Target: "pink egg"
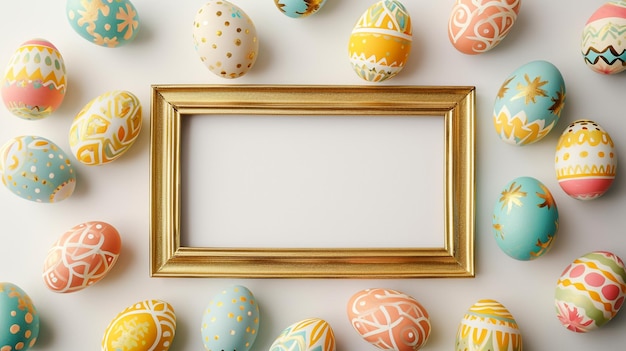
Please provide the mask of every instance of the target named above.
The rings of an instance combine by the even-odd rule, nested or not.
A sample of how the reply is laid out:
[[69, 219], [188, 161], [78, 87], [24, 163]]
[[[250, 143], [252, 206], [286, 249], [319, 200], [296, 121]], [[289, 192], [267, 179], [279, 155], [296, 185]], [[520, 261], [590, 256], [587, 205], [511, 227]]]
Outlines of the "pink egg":
[[49, 250], [44, 264], [43, 277], [46, 286], [55, 292], [64, 293], [79, 291], [101, 280], [112, 268], [116, 262], [121, 249], [121, 240], [118, 231], [110, 224], [98, 221], [90, 221], [75, 226], [63, 234]]
[[353, 327], [366, 341], [383, 350], [412, 351], [419, 350], [427, 341], [431, 331], [429, 316], [425, 308], [414, 298], [396, 290], [377, 288], [359, 291], [350, 298], [347, 307], [347, 315]]

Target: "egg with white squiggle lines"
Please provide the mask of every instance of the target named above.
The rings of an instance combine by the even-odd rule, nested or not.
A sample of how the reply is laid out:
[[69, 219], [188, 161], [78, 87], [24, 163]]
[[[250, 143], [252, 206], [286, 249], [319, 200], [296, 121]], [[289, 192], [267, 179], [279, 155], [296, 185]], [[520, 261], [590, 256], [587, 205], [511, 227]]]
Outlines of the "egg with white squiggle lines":
[[335, 336], [332, 328], [328, 322], [319, 318], [308, 318], [292, 324], [283, 330], [270, 346], [269, 351], [283, 351], [287, 350], [292, 351], [336, 351], [336, 345]]

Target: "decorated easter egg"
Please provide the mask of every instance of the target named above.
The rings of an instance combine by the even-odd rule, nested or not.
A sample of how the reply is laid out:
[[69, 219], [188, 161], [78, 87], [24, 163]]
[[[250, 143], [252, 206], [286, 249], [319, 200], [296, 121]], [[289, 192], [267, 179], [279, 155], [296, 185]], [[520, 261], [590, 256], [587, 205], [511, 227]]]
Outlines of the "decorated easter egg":
[[259, 46], [255, 25], [249, 16], [239, 7], [225, 0], [212, 0], [201, 7], [196, 14], [193, 24], [193, 40], [195, 49], [204, 65], [213, 73], [218, 76], [231, 79], [243, 76], [252, 68], [258, 56]]
[[176, 317], [173, 307], [168, 303], [160, 300], [152, 299], [138, 302], [126, 308], [122, 311], [110, 322], [105, 331], [102, 341], [102, 350], [111, 351], [115, 350], [134, 351], [167, 351], [170, 347], [174, 338], [176, 329]]
[[327, 0], [274, 0], [275, 5], [280, 11], [282, 13], [289, 17], [296, 18], [301, 18], [306, 17], [317, 12], [324, 4]]
[[420, 349], [427, 341], [430, 335], [431, 327], [429, 316], [425, 308], [414, 298], [401, 292], [389, 289], [376, 288], [363, 290], [354, 294], [350, 299], [347, 305], [347, 314], [351, 324], [358, 334], [366, 341], [383, 350], [412, 351]]
[[60, 106], [64, 98], [67, 87], [67, 78], [64, 60], [57, 48], [47, 40], [41, 39], [34, 39], [25, 42], [14, 52], [5, 71], [0, 90], [5, 105], [12, 114], [27, 120], [36, 120], [48, 116]]
[[523, 351], [522, 335], [517, 323], [508, 309], [499, 302], [491, 299], [481, 299], [471, 306], [462, 318], [457, 331], [455, 347], [455, 351], [464, 351], [468, 350], [479, 351], [505, 350], [510, 351]]
[[404, 68], [410, 53], [412, 41], [412, 28], [410, 15], [402, 3], [396, 0], [381, 0], [370, 6], [361, 16], [353, 28], [349, 38], [348, 51], [351, 64], [358, 76], [369, 82], [381, 82], [395, 76]]
[[204, 346], [206, 350], [230, 350], [245, 351], [250, 350], [258, 334], [260, 319], [260, 315], [258, 303], [250, 290], [243, 286], [239, 285], [236, 285], [226, 288], [212, 298], [206, 308], [203, 314], [201, 324], [201, 333]]
[[334, 333], [329, 323], [322, 319], [316, 318], [307, 318], [291, 325], [284, 329], [271, 345], [268, 351], [336, 351], [336, 345]]
[[0, 282], [0, 350], [19, 350], [24, 351], [28, 350], [35, 345], [38, 337], [40, 328], [39, 315], [30, 297], [19, 287], [11, 283], [5, 282]]
[[53, 142], [45, 138], [37, 136], [20, 136], [11, 139], [4, 144], [0, 150], [0, 174], [4, 185], [12, 192], [22, 198], [36, 202], [49, 203], [58, 202], [67, 198], [73, 193], [76, 183], [76, 174], [69, 158], [62, 149]]
[[626, 1], [611, 1], [604, 4], [593, 13], [586, 23], [583, 29], [581, 49], [585, 64], [594, 71], [603, 74], [614, 74], [626, 70]]
[[451, 12], [448, 23], [448, 36], [450, 41], [457, 50], [465, 54], [480, 54], [489, 51], [499, 44], [507, 35], [515, 23], [520, 9], [521, 0], [471, 1], [473, 0], [456, 0], [455, 4]]
[[128, 0], [105, 1], [99, 0], [67, 0], [66, 5], [66, 12], [67, 18], [72, 28], [82, 37], [88, 41], [103, 47], [113, 48], [121, 46], [130, 42], [136, 37], [140, 24], [137, 11], [133, 4]]
[[116, 228], [106, 222], [96, 221], [90, 221], [76, 225], [62, 235], [49, 250], [44, 263], [43, 276], [45, 285], [54, 292], [64, 293], [78, 291], [90, 286], [104, 278], [117, 261], [121, 248], [121, 238]]
[[492, 220], [492, 226], [496, 241], [503, 252], [513, 258], [524, 261], [536, 259], [549, 251], [555, 239], [558, 229], [558, 211], [556, 203], [549, 189], [538, 180], [532, 177], [518, 177], [506, 184], [495, 204]]
[[563, 110], [566, 94], [564, 80], [558, 68], [546, 61], [539, 60], [530, 62], [521, 66], [505, 79], [498, 92], [494, 103], [493, 118], [495, 129], [502, 140], [512, 145], [525, 145], [539, 141], [549, 133], [558, 121]]
[[619, 311], [623, 305], [626, 288], [626, 271], [623, 261], [613, 253], [605, 251], [593, 251], [578, 258], [568, 265], [558, 279], [555, 294], [555, 308], [558, 319], [562, 325], [573, 332], [582, 333], [594, 330], [608, 323]]
[[141, 131], [142, 123], [142, 108], [139, 99], [130, 92], [117, 90], [107, 92], [93, 99], [76, 115], [70, 128], [69, 137], [69, 142], [71, 150], [76, 159], [85, 165], [102, 165], [113, 161], [123, 155], [133, 144]]
[[556, 149], [555, 164], [557, 180], [562, 189], [571, 197], [581, 200], [587, 200], [594, 199], [604, 194], [612, 184], [616, 174], [617, 164], [617, 158], [614, 144], [609, 134], [598, 124], [590, 120], [579, 120], [570, 124], [560, 136]]

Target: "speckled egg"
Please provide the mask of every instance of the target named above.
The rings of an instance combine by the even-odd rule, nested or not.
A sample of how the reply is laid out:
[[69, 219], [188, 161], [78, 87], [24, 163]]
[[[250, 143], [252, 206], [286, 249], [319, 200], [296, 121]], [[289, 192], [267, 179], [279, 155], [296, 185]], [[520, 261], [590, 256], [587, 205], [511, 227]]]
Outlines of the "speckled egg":
[[24, 351], [28, 350], [35, 345], [39, 334], [40, 326], [39, 315], [30, 297], [19, 287], [14, 284], [6, 282], [0, 282], [0, 350], [17, 350]]
[[621, 259], [613, 253], [605, 251], [593, 251], [578, 258], [568, 265], [558, 279], [555, 294], [555, 308], [558, 319], [562, 325], [573, 332], [582, 333], [594, 330], [608, 323], [619, 311], [623, 305], [626, 288], [626, 269]]
[[101, 345], [103, 350], [146, 351], [167, 351], [170, 347], [174, 338], [176, 329], [176, 317], [173, 307], [168, 303], [164, 301], [153, 299], [148, 299], [129, 306], [119, 313], [109, 324], [105, 330]]
[[54, 292], [65, 293], [78, 291], [94, 284], [105, 277], [117, 261], [121, 248], [121, 238], [116, 228], [106, 222], [98, 221], [89, 221], [77, 225], [66, 232], [57, 240], [49, 250], [44, 262], [43, 279], [46, 286]]
[[522, 336], [517, 323], [508, 309], [499, 302], [491, 299], [481, 299], [471, 306], [462, 319], [459, 325], [456, 337], [455, 351], [464, 351], [468, 350], [477, 351], [491, 351], [496, 350], [519, 351], [523, 350]]
[[587, 66], [596, 72], [604, 74], [614, 74], [626, 70], [626, 1], [611, 1], [605, 3], [593, 13], [584, 26], [582, 36], [581, 51]]
[[5, 105], [11, 113], [21, 118], [29, 120], [37, 120], [48, 116], [60, 106], [65, 96], [67, 85], [67, 78], [64, 60], [59, 51], [52, 43], [43, 39], [34, 39], [25, 42], [15, 51], [6, 68], [0, 91]]
[[239, 285], [234, 285], [224, 289], [213, 297], [205, 309], [202, 317], [201, 326], [202, 341], [206, 350], [230, 350], [245, 351], [250, 350], [258, 334], [260, 323], [260, 315], [258, 303], [250, 290], [243, 286]]
[[557, 179], [560, 186], [570, 197], [581, 200], [589, 200], [597, 198], [604, 194], [610, 187], [616, 175], [617, 165], [617, 157], [614, 144], [609, 134], [598, 124], [590, 120], [577, 120], [569, 125], [562, 134], [556, 147], [555, 166]]
[[410, 15], [402, 3], [396, 0], [381, 0], [369, 7], [358, 20], [353, 28], [349, 39], [348, 48], [349, 58], [352, 66], [357, 75], [368, 82], [381, 82], [396, 76], [404, 67], [410, 54], [412, 42], [412, 27]]
[[347, 315], [352, 326], [363, 339], [382, 350], [409, 351], [418, 350], [425, 345], [430, 335], [431, 327], [429, 316], [425, 308], [415, 298], [396, 290], [379, 288], [362, 290], [354, 294], [350, 299], [347, 305]]
[[37, 136], [19, 136], [7, 141], [0, 150], [0, 174], [4, 185], [12, 192], [22, 198], [37, 202], [48, 203], [59, 202], [69, 197], [74, 191], [76, 183], [76, 174], [69, 158], [63, 150], [53, 142], [45, 138]]
[[493, 120], [496, 132], [504, 142], [514, 145], [526, 145], [539, 141], [549, 133], [557, 123], [564, 107], [566, 93], [564, 80], [557, 67], [546, 61], [539, 60], [530, 62], [521, 66], [505, 79], [498, 92], [495, 100], [493, 112]]
[[329, 323], [322, 319], [318, 318], [307, 318], [291, 325], [284, 329], [271, 345], [268, 351], [336, 351], [336, 345], [334, 333]]
[[133, 94], [127, 91], [113, 90], [100, 95], [89, 102], [75, 117], [69, 131], [69, 142], [72, 153], [77, 160], [86, 165], [101, 165], [109, 163], [120, 157], [129, 150], [139, 135], [142, 127], [142, 107], [138, 98]]
[[67, 0], [66, 5], [66, 12], [67, 18], [72, 28], [82, 37], [90, 42], [103, 47], [114, 48], [124, 45], [132, 41], [136, 36], [140, 25], [138, 13], [131, 1], [127, 0], [106, 1], [100, 0]]
[[251, 69], [256, 61], [259, 50], [259, 45], [256, 28], [251, 18], [239, 7], [225, 0], [214, 0], [207, 3], [199, 9], [195, 16], [192, 33], [195, 50], [203, 63], [211, 72], [220, 77], [231, 79], [243, 76]]
[[549, 189], [540, 181], [532, 177], [518, 177], [506, 184], [495, 204], [492, 220], [492, 226], [496, 241], [502, 251], [513, 258], [524, 261], [536, 259], [549, 251], [555, 239], [558, 229], [558, 211], [556, 203]]
[[327, 0], [274, 0], [276, 7], [285, 15], [292, 18], [303, 18], [313, 14], [320, 10], [326, 1]]
[[448, 36], [450, 41], [457, 50], [463, 53], [472, 55], [486, 52], [492, 49], [500, 43], [507, 35], [515, 23], [518, 15], [522, 0], [471, 1], [473, 0], [456, 0], [455, 4], [451, 12], [448, 23]]

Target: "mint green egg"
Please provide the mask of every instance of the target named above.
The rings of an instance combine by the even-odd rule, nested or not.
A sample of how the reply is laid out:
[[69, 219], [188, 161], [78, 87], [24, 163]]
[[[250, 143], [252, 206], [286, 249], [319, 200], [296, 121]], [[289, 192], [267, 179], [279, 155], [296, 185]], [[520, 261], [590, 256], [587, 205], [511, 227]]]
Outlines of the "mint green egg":
[[40, 327], [39, 315], [31, 299], [21, 288], [14, 284], [6, 282], [0, 282], [0, 350], [16, 350], [27, 351], [36, 344], [39, 333]]
[[132, 3], [128, 0], [105, 1], [101, 0], [67, 0], [66, 5], [66, 12], [67, 18], [72, 28], [83, 38], [97, 45], [110, 48], [119, 47], [132, 41], [136, 36], [140, 26], [139, 17], [136, 9]]

